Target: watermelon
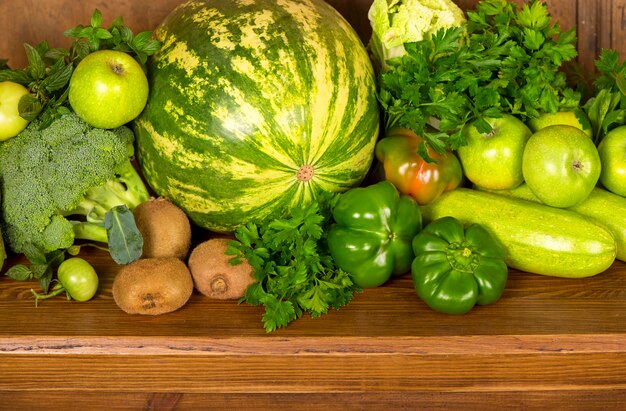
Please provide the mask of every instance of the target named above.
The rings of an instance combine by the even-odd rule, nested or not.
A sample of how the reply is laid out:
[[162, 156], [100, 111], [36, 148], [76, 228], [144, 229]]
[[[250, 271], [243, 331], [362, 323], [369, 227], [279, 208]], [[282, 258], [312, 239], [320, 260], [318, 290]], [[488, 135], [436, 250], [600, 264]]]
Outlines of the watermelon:
[[163, 42], [163, 48], [148, 61], [150, 93], [146, 109], [135, 122], [139, 163], [147, 182], [158, 195], [168, 198], [183, 209], [195, 224], [216, 232], [230, 232], [242, 224], [280, 217], [295, 207], [306, 205], [325, 192], [340, 192], [360, 184], [371, 166], [379, 128], [379, 110], [375, 93], [375, 77], [366, 49], [353, 29], [336, 10], [321, 0], [196, 0], [181, 4], [155, 29], [155, 37]]

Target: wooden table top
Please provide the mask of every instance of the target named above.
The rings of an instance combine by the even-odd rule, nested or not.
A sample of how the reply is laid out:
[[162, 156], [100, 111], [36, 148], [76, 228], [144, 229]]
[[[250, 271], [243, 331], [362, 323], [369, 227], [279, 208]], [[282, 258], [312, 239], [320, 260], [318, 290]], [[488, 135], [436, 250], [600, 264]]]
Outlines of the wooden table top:
[[[230, 301], [211, 300], [196, 292], [186, 306], [175, 312], [157, 317], [129, 315], [121, 311], [112, 300], [111, 287], [117, 268], [105, 252], [91, 250], [84, 254], [100, 274], [100, 290], [91, 302], [79, 303], [58, 297], [35, 304], [30, 291], [37, 283], [16, 282], [2, 275], [0, 281], [0, 398], [10, 394], [12, 406], [28, 404], [33, 395], [64, 405], [64, 391], [83, 392], [80, 402], [108, 398], [107, 406], [118, 404], [112, 398], [142, 407], [154, 400], [184, 408], [208, 402], [217, 408], [239, 403], [253, 394], [257, 405], [298, 405], [321, 405], [329, 401], [349, 407], [362, 400], [374, 408], [383, 404], [440, 404], [443, 398], [433, 393], [445, 393], [444, 409], [494, 401], [499, 407], [514, 400], [525, 407], [569, 404], [574, 408], [613, 405], [619, 408], [626, 397], [626, 264], [618, 261], [604, 273], [587, 279], [568, 279], [540, 276], [511, 270], [503, 298], [492, 306], [477, 307], [466, 315], [457, 316], [435, 313], [417, 298], [409, 275], [398, 277], [383, 286], [359, 293], [350, 305], [315, 319], [304, 317], [271, 334], [264, 333], [261, 321], [262, 308]], [[22, 260], [12, 257], [5, 266]]]

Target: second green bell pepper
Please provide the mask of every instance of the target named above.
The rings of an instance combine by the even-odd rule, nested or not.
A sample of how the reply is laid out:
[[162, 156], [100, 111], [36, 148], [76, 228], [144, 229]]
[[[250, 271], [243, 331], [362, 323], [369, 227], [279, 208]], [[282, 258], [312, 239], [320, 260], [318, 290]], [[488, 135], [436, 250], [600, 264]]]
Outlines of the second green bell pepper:
[[493, 303], [501, 297], [508, 277], [508, 269], [504, 261], [505, 253], [503, 246], [481, 225], [471, 224], [466, 229], [460, 221], [452, 217], [443, 217], [428, 224], [413, 240], [412, 245], [415, 256], [411, 269], [414, 283], [417, 294], [429, 307], [437, 311], [450, 314], [462, 314], [471, 310], [475, 304], [484, 305]]
[[335, 222], [329, 230], [327, 238], [329, 250], [337, 266], [352, 275], [355, 284], [363, 288], [376, 287], [383, 284], [393, 275], [409, 273], [413, 256], [411, 245], [412, 239], [421, 229], [421, 211], [416, 201], [408, 195], [401, 195], [389, 181], [383, 181], [366, 187], [353, 188], [340, 195], [331, 212]]

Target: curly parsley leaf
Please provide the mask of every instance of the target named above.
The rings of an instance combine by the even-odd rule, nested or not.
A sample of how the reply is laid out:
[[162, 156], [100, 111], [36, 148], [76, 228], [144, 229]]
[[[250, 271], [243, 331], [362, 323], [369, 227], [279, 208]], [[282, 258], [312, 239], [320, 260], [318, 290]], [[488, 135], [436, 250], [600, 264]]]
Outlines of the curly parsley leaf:
[[427, 155], [427, 145], [440, 153], [447, 149], [454, 150], [465, 144], [461, 131], [467, 125], [472, 124], [484, 133], [492, 131], [487, 119], [509, 113], [525, 119], [561, 109], [575, 109], [580, 101], [580, 94], [567, 87], [565, 74], [560, 70], [562, 64], [576, 57], [576, 34], [574, 29], [564, 32], [552, 20], [545, 4], [537, 0], [531, 0], [520, 8], [514, 2], [498, 0], [482, 0], [474, 10], [467, 11], [468, 21], [464, 27], [442, 29], [421, 41], [404, 44], [406, 52], [403, 56], [388, 61], [389, 68], [379, 76], [378, 97], [385, 115], [385, 125], [387, 129], [398, 126], [408, 128], [425, 138], [425, 145], [419, 148], [419, 154], [428, 161], [433, 161]]
[[226, 253], [233, 256], [230, 264], [238, 264], [244, 257], [254, 269], [255, 282], [246, 291], [246, 296], [241, 300], [253, 305], [263, 305], [265, 309], [262, 319], [266, 331], [271, 332], [287, 325], [307, 312], [314, 318], [326, 313], [331, 308], [337, 309], [349, 303], [358, 289], [353, 283], [350, 275], [336, 267], [325, 244], [325, 231], [329, 223], [329, 214], [325, 212], [328, 204], [320, 202], [294, 209], [289, 217], [270, 221], [259, 225], [249, 223], [237, 229], [235, 233], [237, 241], [232, 241]]

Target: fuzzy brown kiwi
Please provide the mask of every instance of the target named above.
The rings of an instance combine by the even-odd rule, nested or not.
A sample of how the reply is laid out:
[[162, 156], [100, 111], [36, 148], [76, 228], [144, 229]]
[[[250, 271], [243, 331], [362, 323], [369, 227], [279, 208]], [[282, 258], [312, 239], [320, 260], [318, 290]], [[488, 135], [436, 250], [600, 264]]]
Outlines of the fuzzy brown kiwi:
[[189, 219], [183, 210], [165, 198], [161, 197], [151, 199], [137, 206], [133, 211], [137, 227], [143, 237], [143, 258], [160, 258], [173, 257], [184, 260], [189, 252], [192, 234]]
[[212, 238], [197, 245], [192, 251], [188, 263], [193, 279], [195, 287], [199, 292], [210, 298], [219, 299], [237, 299], [243, 297], [248, 286], [255, 281], [252, 275], [254, 270], [245, 259], [239, 265], [230, 265], [229, 260], [233, 257], [225, 254], [230, 238]]
[[174, 311], [186, 304], [193, 292], [193, 281], [188, 268], [180, 259], [171, 257], [169, 258], [153, 258], [141, 259], [122, 267], [114, 279], [112, 290], [113, 297], [117, 305], [124, 311], [130, 314], [158, 315]]

